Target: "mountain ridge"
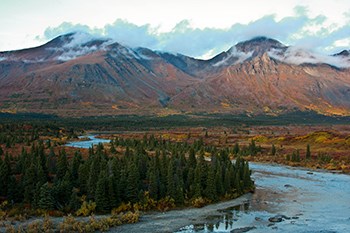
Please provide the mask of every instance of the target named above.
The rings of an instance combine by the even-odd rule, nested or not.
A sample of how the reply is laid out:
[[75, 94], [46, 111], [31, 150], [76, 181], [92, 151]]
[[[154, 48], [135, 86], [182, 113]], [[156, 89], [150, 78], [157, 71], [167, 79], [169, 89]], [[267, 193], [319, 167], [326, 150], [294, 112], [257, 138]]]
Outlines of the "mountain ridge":
[[323, 114], [350, 115], [350, 58], [347, 50], [330, 56], [319, 55], [302, 49], [284, 45], [278, 41], [267, 37], [256, 37], [250, 40], [238, 43], [227, 50], [207, 60], [198, 59], [181, 54], [156, 51], [145, 48], [130, 48], [108, 39], [88, 37], [89, 35], [70, 33], [56, 38], [41, 46], [17, 51], [0, 52], [0, 112], [31, 112], [52, 113], [62, 115], [75, 115], [146, 114], [167, 114], [201, 112], [238, 114], [244, 112], [252, 113], [279, 114], [296, 110], [312, 110]]

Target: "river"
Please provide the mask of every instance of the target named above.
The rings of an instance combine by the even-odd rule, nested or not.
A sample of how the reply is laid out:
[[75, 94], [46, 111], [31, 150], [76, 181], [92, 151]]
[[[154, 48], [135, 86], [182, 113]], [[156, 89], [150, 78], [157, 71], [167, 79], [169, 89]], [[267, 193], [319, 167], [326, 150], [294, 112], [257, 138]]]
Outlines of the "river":
[[[175, 210], [164, 213], [155, 212], [143, 215], [137, 224], [123, 225], [110, 230], [113, 232], [175, 232], [179, 233], [206, 232], [253, 232], [314, 233], [318, 232], [329, 233], [350, 233], [350, 176], [346, 175], [320, 171], [311, 171], [304, 169], [285, 166], [249, 163], [256, 186], [256, 193], [245, 195], [235, 200], [214, 204], [198, 209], [192, 208], [181, 210]], [[108, 140], [95, 138], [89, 135], [90, 141], [69, 142], [68, 146], [87, 148], [94, 144], [110, 142]], [[273, 223], [269, 219], [275, 217], [279, 215], [276, 219], [282, 221]]]
[[79, 141], [75, 141], [67, 143], [65, 146], [71, 147], [82, 148], [89, 148], [93, 145], [96, 145], [100, 143], [109, 143], [110, 141], [110, 140], [98, 138], [94, 137], [97, 135], [89, 135], [87, 136], [81, 136], [78, 138], [89, 138], [89, 140]]
[[[286, 233], [293, 232], [303, 232], [307, 233], [320, 232], [333, 232], [346, 233], [350, 232], [350, 176], [342, 174], [334, 174], [327, 172], [309, 172], [303, 169], [280, 166], [250, 163], [257, 188], [256, 193], [251, 196], [248, 201], [238, 206], [233, 207], [229, 207], [225, 210], [221, 210], [221, 215], [218, 215], [216, 224], [209, 224], [204, 222], [201, 224], [189, 225], [177, 232], [282, 232]], [[282, 222], [272, 223], [268, 219], [277, 215], [282, 215]]]

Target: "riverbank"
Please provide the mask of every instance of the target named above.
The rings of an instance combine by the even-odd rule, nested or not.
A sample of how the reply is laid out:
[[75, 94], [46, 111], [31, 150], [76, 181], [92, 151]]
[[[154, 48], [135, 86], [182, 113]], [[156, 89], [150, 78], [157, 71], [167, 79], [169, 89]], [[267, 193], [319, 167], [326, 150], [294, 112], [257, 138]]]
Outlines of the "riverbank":
[[345, 163], [342, 163], [342, 161], [333, 160], [329, 162], [323, 162], [316, 159], [302, 160], [304, 161], [296, 162], [289, 161], [283, 156], [260, 155], [256, 155], [258, 156], [245, 156], [244, 159], [250, 162], [260, 163], [267, 164], [272, 164], [288, 166], [297, 168], [306, 169], [317, 171], [327, 171], [333, 173], [337, 173], [350, 174], [350, 165]]
[[[238, 232], [242, 230], [253, 232], [303, 232], [314, 233], [322, 231], [329, 232], [345, 233], [350, 227], [349, 215], [350, 205], [348, 201], [348, 193], [350, 193], [350, 175], [336, 174], [324, 171], [307, 169], [277, 165], [271, 165], [256, 163], [250, 163], [256, 186], [256, 192], [246, 194], [236, 199], [209, 205], [202, 208], [189, 208], [164, 212], [148, 212], [143, 214], [137, 223], [123, 225], [109, 229], [109, 232], [140, 232], [144, 233], [171, 232], [191, 233], [196, 232]], [[59, 224], [64, 218], [53, 218], [54, 224]], [[97, 219], [109, 216], [96, 216]], [[276, 219], [282, 222], [271, 222]], [[277, 216], [281, 216], [284, 218], [274, 218]], [[29, 219], [30, 223], [36, 219]]]

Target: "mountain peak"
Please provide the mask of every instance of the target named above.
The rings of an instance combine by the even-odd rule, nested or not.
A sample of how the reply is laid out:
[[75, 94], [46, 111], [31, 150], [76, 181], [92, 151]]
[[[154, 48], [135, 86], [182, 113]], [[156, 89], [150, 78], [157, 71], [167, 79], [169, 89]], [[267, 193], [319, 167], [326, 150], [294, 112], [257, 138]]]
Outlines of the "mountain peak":
[[334, 56], [341, 56], [346, 57], [350, 56], [350, 50], [344, 50], [338, 53], [333, 55]]
[[256, 56], [261, 55], [273, 49], [280, 49], [284, 50], [288, 48], [280, 42], [274, 39], [269, 38], [264, 36], [259, 36], [243, 42], [241, 42], [235, 45], [236, 49], [239, 51], [247, 53], [249, 52], [253, 52], [252, 56]]

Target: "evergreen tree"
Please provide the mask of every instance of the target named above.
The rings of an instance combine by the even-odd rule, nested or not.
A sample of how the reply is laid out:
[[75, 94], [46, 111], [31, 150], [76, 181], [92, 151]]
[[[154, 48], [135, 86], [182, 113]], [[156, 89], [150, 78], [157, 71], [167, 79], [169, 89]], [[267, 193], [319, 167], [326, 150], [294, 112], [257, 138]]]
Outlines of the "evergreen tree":
[[195, 171], [193, 187], [193, 192], [192, 190], [193, 196], [193, 197], [197, 198], [202, 196], [202, 187], [201, 180], [202, 176], [200, 166], [197, 164]]
[[236, 142], [233, 149], [233, 152], [236, 156], [240, 151], [240, 150], [238, 142]]
[[176, 191], [174, 177], [174, 160], [175, 159], [171, 158], [168, 166], [167, 181], [167, 195], [175, 199], [176, 195]]
[[79, 209], [81, 205], [80, 203], [80, 199], [78, 195], [78, 190], [74, 188], [72, 191], [71, 198], [70, 196], [69, 203], [69, 209], [74, 212], [78, 210]]
[[[218, 196], [219, 195], [220, 196], [224, 194], [224, 189], [222, 172], [222, 168], [220, 164], [221, 163], [218, 163], [215, 175], [216, 192]], [[215, 200], [214, 198], [213, 200]], [[208, 178], [209, 180], [209, 177]]]
[[306, 159], [310, 159], [311, 157], [311, 153], [310, 146], [311, 145], [307, 144], [306, 155]]
[[3, 161], [0, 156], [0, 195], [2, 196], [6, 196], [8, 191], [8, 185], [11, 173], [11, 166], [9, 156], [7, 152], [5, 155], [5, 160]]
[[107, 172], [103, 170], [102, 170], [98, 178], [96, 189], [95, 198], [97, 209], [97, 210], [101, 212], [106, 212], [108, 209], [109, 211], [109, 207], [108, 190], [108, 185]]
[[48, 172], [51, 174], [52, 174], [56, 173], [57, 159], [55, 154], [54, 151], [53, 147], [51, 147], [50, 150], [47, 161], [47, 163], [46, 167], [48, 168]]
[[26, 171], [23, 178], [24, 196], [24, 201], [27, 203], [31, 203], [32, 199], [33, 198], [36, 185], [36, 171], [35, 164], [31, 164], [31, 165]]
[[79, 181], [79, 169], [81, 162], [82, 158], [78, 151], [77, 151], [74, 156], [71, 164], [70, 173], [72, 176], [73, 185], [76, 187], [78, 187]]
[[68, 169], [68, 165], [67, 156], [65, 150], [62, 150], [59, 155], [57, 165], [57, 171], [56, 178], [58, 179], [62, 179], [65, 175]]
[[69, 172], [70, 171], [67, 171], [64, 177], [60, 180], [56, 180], [56, 181], [53, 188], [54, 198], [56, 202], [57, 206], [64, 206], [62, 207], [69, 205], [70, 198], [72, 194], [73, 186], [71, 175]]
[[49, 186], [47, 182], [40, 187], [38, 206], [40, 209], [49, 210], [53, 209], [54, 205], [54, 201], [52, 197], [51, 191]]
[[195, 152], [193, 147], [192, 146], [189, 152], [189, 161], [188, 161], [190, 168], [193, 168], [193, 170], [196, 166], [196, 161]]
[[89, 178], [87, 184], [88, 198], [93, 198], [95, 194], [96, 186], [100, 172], [100, 158], [98, 154], [95, 154], [89, 170]]
[[138, 201], [138, 190], [139, 186], [138, 184], [139, 180], [139, 176], [136, 164], [132, 162], [131, 163], [129, 166], [129, 172], [127, 180], [126, 194], [127, 200], [133, 203], [134, 203]]
[[275, 156], [276, 154], [276, 149], [274, 144], [272, 144], [271, 151], [271, 155]]
[[244, 165], [243, 179], [243, 183], [245, 188], [250, 188], [252, 185], [252, 181], [250, 175], [250, 171], [248, 162], [245, 162]]
[[149, 173], [149, 183], [148, 190], [151, 198], [157, 200], [158, 198], [159, 187], [158, 180], [155, 169], [151, 169]]
[[205, 196], [209, 199], [215, 201], [217, 199], [217, 195], [215, 178], [215, 174], [214, 167], [212, 166], [209, 167], [209, 171], [208, 173], [206, 187], [205, 192]]
[[107, 196], [109, 200], [109, 205], [111, 208], [115, 207], [119, 204], [120, 200], [120, 196], [118, 186], [119, 184], [114, 176], [111, 176], [107, 178], [108, 185]]

